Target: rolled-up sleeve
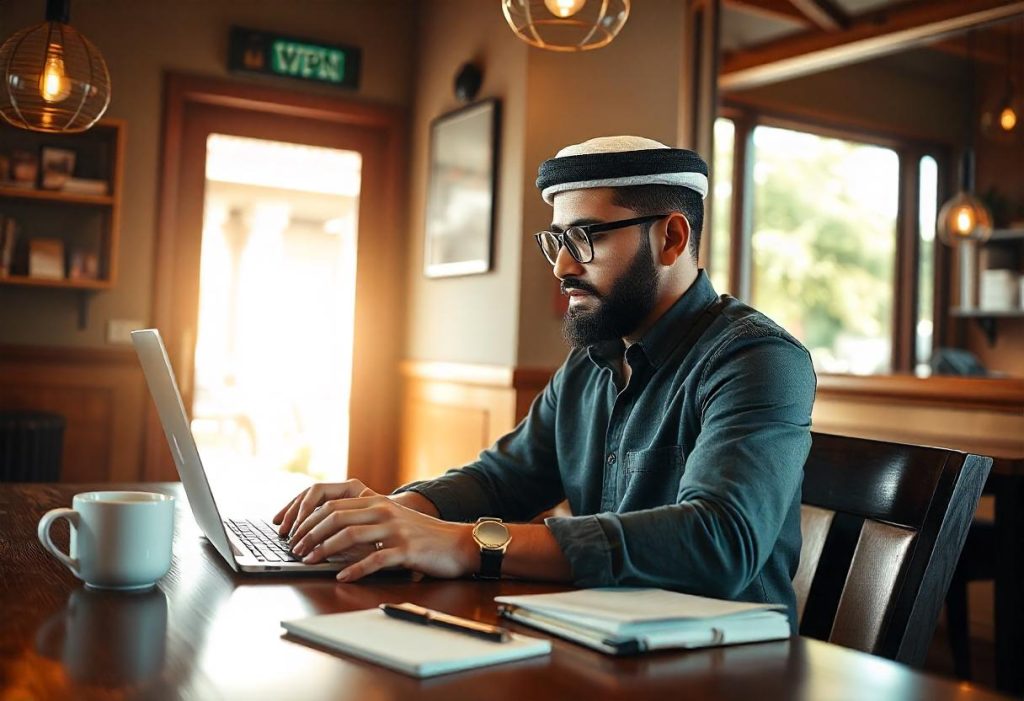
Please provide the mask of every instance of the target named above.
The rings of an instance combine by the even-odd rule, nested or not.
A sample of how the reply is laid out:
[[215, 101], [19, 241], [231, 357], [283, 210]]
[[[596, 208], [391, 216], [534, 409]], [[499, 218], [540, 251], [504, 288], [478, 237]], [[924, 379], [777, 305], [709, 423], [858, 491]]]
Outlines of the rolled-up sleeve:
[[[675, 503], [632, 512], [549, 518], [545, 521], [570, 563], [577, 586], [645, 585], [677, 589], [708, 596], [734, 598], [752, 584], [777, 545], [784, 524], [798, 506], [804, 464], [810, 445], [810, 421], [815, 388], [814, 372], [806, 350], [784, 337], [752, 334], [725, 342], [704, 367], [697, 394], [701, 428], [690, 453], [686, 456]], [[799, 555], [798, 531], [796, 541], [782, 544]]]

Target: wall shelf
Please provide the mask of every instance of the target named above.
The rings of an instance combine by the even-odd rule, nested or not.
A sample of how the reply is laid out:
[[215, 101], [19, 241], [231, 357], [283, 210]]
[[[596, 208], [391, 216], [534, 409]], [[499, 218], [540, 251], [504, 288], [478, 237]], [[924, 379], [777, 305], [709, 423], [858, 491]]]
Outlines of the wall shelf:
[[999, 319], [1024, 319], [1024, 309], [1006, 310], [987, 310], [975, 308], [964, 308], [956, 307], [951, 310], [951, 316], [961, 318], [974, 319], [976, 323], [983, 332], [990, 347], [995, 345], [997, 335], [997, 324]]
[[78, 279], [58, 279], [38, 278], [21, 275], [0, 276], [0, 284], [30, 287], [41, 287], [80, 290], [101, 290], [110, 289], [113, 285], [112, 281], [106, 280]]
[[60, 191], [26, 188], [22, 188], [0, 185], [0, 198], [22, 200], [46, 201], [55, 203], [76, 204], [98, 206], [113, 206], [116, 200], [110, 195], [89, 195]]
[[[12, 166], [9, 172], [0, 172], [0, 240], [10, 237], [0, 249], [0, 286], [73, 291], [77, 304], [79, 328], [85, 328], [88, 321], [89, 304], [96, 292], [112, 289], [116, 285], [123, 160], [124, 124], [117, 120], [103, 120], [85, 132], [65, 135], [40, 134], [4, 126], [0, 128], [0, 153], [12, 163], [18, 158], [35, 162], [37, 176], [30, 187], [19, 186], [10, 180], [16, 169]], [[48, 148], [71, 153], [71, 175], [82, 180], [80, 186], [94, 185], [97, 194], [41, 188], [42, 157]], [[46, 239], [51, 258], [56, 250], [63, 258], [63, 278], [32, 277], [32, 243]]]

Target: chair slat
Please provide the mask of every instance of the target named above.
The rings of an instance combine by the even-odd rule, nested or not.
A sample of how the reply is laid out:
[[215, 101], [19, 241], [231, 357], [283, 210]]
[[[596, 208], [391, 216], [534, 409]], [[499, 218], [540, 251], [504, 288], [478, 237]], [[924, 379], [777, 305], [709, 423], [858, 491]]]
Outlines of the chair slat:
[[801, 526], [802, 542], [800, 562], [793, 583], [797, 598], [797, 610], [798, 620], [802, 620], [807, 598], [835, 512], [830, 510], [808, 505], [801, 505]]
[[833, 624], [829, 640], [837, 644], [863, 650], [874, 650], [878, 644], [893, 599], [892, 594], [896, 590], [915, 536], [912, 530], [868, 520], [864, 522]]

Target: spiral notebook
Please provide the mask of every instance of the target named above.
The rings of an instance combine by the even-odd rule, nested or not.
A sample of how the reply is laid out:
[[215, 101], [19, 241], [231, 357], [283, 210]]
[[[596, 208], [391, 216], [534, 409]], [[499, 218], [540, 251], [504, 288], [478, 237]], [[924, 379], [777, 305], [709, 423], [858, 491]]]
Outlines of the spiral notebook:
[[421, 625], [389, 617], [377, 608], [352, 612], [321, 615], [280, 623], [285, 630], [296, 637], [416, 677], [428, 677], [549, 654], [551, 648], [550, 641], [514, 633], [508, 642], [494, 642], [437, 627]]

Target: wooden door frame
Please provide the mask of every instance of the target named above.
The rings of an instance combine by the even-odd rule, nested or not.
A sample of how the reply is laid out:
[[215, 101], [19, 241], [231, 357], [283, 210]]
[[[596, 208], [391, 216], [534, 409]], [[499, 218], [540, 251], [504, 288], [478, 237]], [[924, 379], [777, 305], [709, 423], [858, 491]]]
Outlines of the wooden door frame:
[[[360, 409], [350, 413], [349, 474], [380, 490], [393, 486], [397, 475], [398, 411], [398, 365], [404, 332], [404, 319], [394, 314], [373, 313], [376, 309], [393, 311], [404, 308], [405, 235], [404, 198], [407, 191], [406, 173], [402, 166], [407, 140], [406, 116], [402, 108], [361, 103], [331, 96], [295, 92], [272, 87], [208, 77], [167, 72], [164, 76], [164, 98], [152, 309], [151, 316], [156, 328], [174, 328], [174, 305], [199, 301], [183, 300], [174, 288], [179, 195], [186, 117], [190, 106], [210, 105], [363, 128], [384, 143], [382, 229], [373, 232], [374, 262], [360, 269], [356, 302], [356, 336], [353, 351], [352, 406]], [[154, 404], [147, 401], [143, 477], [148, 481], [178, 480]], [[191, 362], [183, 363], [187, 354], [194, 355], [195, 339], [165, 338], [174, 367], [191, 368]], [[369, 323], [378, 330], [376, 342], [360, 341], [359, 329]], [[391, 260], [386, 269], [378, 262], [383, 258]], [[390, 339], [382, 345], [379, 338]]]

